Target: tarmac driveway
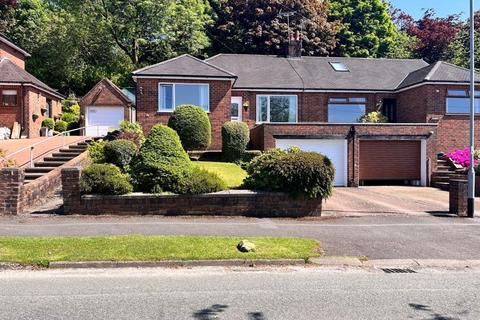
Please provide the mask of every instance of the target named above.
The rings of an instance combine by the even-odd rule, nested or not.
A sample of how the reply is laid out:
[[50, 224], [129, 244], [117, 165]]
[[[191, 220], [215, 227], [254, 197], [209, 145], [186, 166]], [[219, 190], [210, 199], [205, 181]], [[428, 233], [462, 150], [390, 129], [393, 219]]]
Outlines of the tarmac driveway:
[[[449, 193], [435, 188], [417, 187], [389, 186], [372, 186], [370, 187], [348, 188], [335, 188], [333, 196], [327, 200], [323, 208], [324, 215], [355, 216], [370, 215], [401, 214], [421, 214], [444, 215], [449, 213]], [[480, 205], [478, 198], [476, 208]]]

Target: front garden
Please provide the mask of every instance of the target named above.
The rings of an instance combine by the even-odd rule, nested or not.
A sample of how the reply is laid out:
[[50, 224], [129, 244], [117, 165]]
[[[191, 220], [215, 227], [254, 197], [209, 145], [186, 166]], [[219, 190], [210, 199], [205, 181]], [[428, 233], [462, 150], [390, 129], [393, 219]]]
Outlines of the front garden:
[[92, 195], [125, 195], [133, 192], [137, 193], [159, 195], [201, 195], [236, 189], [287, 193], [293, 198], [308, 200], [328, 198], [331, 194], [335, 172], [332, 164], [328, 158], [313, 152], [304, 152], [296, 148], [285, 150], [274, 149], [263, 153], [253, 150], [247, 150], [250, 138], [247, 124], [240, 122], [226, 122], [222, 129], [222, 152], [220, 161], [191, 161], [187, 151], [207, 150], [211, 142], [211, 126], [207, 114], [200, 107], [185, 105], [177, 108], [173, 113], [167, 125], [159, 124], [153, 126], [146, 137], [139, 124], [135, 123], [123, 122], [119, 131], [111, 133], [106, 139], [93, 143], [88, 150], [92, 163], [82, 171], [80, 181], [81, 194]]

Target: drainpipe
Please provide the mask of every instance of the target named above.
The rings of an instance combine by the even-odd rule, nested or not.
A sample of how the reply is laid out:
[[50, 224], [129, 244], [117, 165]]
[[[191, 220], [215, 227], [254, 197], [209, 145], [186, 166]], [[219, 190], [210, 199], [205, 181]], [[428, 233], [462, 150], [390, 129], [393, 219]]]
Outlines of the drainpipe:
[[20, 138], [22, 135], [22, 133], [25, 129], [25, 97], [24, 86], [25, 85], [21, 84], [21, 107], [20, 105], [21, 111], [21, 123]]
[[355, 143], [356, 129], [354, 125], [352, 125], [349, 131], [349, 136], [352, 140], [352, 165], [353, 169], [352, 184], [355, 184], [355, 176], [356, 178], [355, 171]]

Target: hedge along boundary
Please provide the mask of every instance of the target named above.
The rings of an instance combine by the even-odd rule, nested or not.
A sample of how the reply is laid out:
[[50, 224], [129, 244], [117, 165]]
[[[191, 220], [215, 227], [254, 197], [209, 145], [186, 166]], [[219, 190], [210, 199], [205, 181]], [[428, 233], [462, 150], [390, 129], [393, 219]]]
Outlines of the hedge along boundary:
[[62, 181], [64, 208], [64, 214], [97, 215], [107, 214], [112, 215], [164, 215], [168, 216], [185, 215], [245, 216], [256, 217], [295, 217], [320, 216], [322, 208], [322, 199], [293, 199], [285, 193], [257, 192], [246, 190], [230, 190], [212, 194], [192, 195], [158, 195], [138, 193], [117, 196], [105, 195], [81, 195], [79, 183], [80, 179], [80, 167], [62, 168]]

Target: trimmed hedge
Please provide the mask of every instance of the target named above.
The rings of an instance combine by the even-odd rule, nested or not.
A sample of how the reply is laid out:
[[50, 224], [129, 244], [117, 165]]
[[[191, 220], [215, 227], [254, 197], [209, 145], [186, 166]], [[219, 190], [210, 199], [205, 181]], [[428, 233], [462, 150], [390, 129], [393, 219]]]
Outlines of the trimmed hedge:
[[241, 160], [244, 154], [250, 139], [249, 134], [249, 129], [246, 123], [240, 122], [226, 122], [222, 127], [222, 156], [224, 161], [233, 162]]
[[320, 198], [327, 199], [332, 193], [335, 174], [335, 169], [330, 159], [316, 152], [304, 152], [297, 148], [292, 148], [287, 150], [272, 149], [259, 156], [254, 158], [246, 167], [248, 175], [244, 183], [247, 188], [262, 190], [286, 192], [296, 197], [315, 198]]
[[164, 125], [159, 124], [153, 126], [146, 140], [142, 145], [138, 155], [132, 163], [132, 172], [136, 188], [141, 191], [152, 193], [158, 193], [162, 191], [170, 191], [174, 192], [181, 181], [190, 175], [192, 168], [189, 157], [182, 147], [178, 134], [172, 129]]
[[51, 118], [47, 118], [43, 120], [41, 126], [42, 127], [50, 129], [54, 129], [55, 123], [53, 119]]
[[81, 192], [85, 194], [94, 194], [117, 195], [127, 194], [133, 191], [133, 187], [130, 183], [127, 175], [121, 173], [120, 169], [114, 165], [110, 164], [92, 164], [84, 169], [81, 174], [80, 184]]
[[59, 120], [55, 122], [55, 126], [54, 127], [55, 131], [62, 132], [67, 131], [68, 129], [68, 124], [67, 122], [62, 120]]
[[104, 147], [105, 161], [109, 163], [113, 164], [117, 166], [123, 171], [128, 171], [128, 167], [133, 158], [137, 152], [137, 147], [134, 142], [127, 140], [120, 139], [107, 142]]
[[227, 185], [217, 174], [195, 167], [192, 171], [188, 178], [180, 182], [175, 191], [176, 193], [193, 195], [196, 194], [203, 194], [217, 192], [227, 189]]
[[207, 113], [200, 107], [192, 105], [182, 105], [177, 107], [170, 117], [168, 122], [168, 126], [176, 131], [178, 134], [182, 143], [183, 148], [188, 151], [197, 150], [205, 150], [211, 145], [211, 125]]

